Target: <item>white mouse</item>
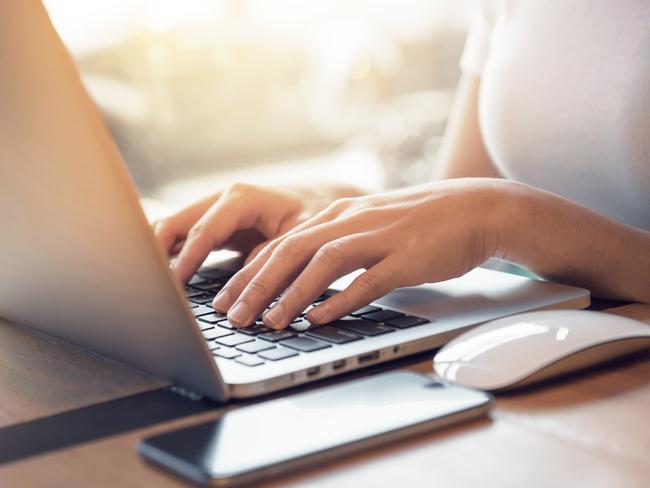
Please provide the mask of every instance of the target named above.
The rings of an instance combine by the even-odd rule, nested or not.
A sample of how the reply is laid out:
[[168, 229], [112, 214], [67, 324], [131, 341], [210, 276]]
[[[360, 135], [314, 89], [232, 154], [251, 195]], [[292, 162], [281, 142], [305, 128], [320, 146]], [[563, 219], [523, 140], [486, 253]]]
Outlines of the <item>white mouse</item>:
[[631, 319], [607, 313], [571, 310], [556, 310], [524, 313], [492, 321], [476, 327], [451, 341], [434, 356], [434, 369], [438, 376], [450, 382], [482, 390], [503, 390], [521, 386], [606, 361], [614, 358], [650, 347], [650, 325]]

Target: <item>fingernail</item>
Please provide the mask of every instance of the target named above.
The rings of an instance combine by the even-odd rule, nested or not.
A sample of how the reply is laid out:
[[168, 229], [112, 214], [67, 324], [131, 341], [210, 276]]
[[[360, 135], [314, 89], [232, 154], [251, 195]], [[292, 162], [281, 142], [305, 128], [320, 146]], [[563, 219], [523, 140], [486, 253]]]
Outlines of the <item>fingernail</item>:
[[241, 301], [236, 303], [234, 307], [229, 311], [228, 315], [228, 319], [232, 321], [237, 325], [247, 325], [250, 320], [250, 308], [246, 302]]
[[278, 329], [286, 325], [286, 316], [285, 309], [283, 304], [278, 302], [265, 314], [263, 318], [266, 324], [275, 329]]
[[224, 312], [227, 311], [231, 303], [231, 297], [230, 292], [226, 289], [222, 289], [215, 298], [213, 302], [213, 309]]

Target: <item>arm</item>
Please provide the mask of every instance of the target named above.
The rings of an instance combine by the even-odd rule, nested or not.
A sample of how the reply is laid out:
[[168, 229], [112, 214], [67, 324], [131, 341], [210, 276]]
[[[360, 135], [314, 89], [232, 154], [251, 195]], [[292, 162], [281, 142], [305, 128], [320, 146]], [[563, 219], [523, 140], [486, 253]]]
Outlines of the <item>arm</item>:
[[491, 160], [486, 150], [480, 130], [478, 114], [478, 100], [480, 84], [480, 78], [468, 72], [463, 72], [457, 90], [438, 158], [438, 166], [433, 173], [433, 179], [443, 179], [465, 177], [501, 177], [500, 173]]
[[[513, 190], [513, 204], [503, 217], [499, 227], [503, 229], [499, 239], [506, 247], [496, 252], [503, 258], [526, 267], [539, 275], [555, 281], [578, 285], [590, 289], [595, 296], [650, 302], [650, 233], [614, 221], [551, 193], [521, 185]], [[440, 154], [440, 168], [435, 176], [439, 179], [473, 176], [495, 177], [499, 175], [486, 150], [480, 130], [478, 114], [478, 100], [481, 78], [464, 71], [461, 79]]]
[[559, 282], [578, 285], [590, 289], [596, 297], [650, 303], [650, 233], [606, 217], [557, 195], [525, 185], [512, 182], [511, 205], [504, 207], [504, 213], [500, 218], [498, 239], [501, 243], [497, 255], [528, 268], [546, 278]]
[[[312, 323], [327, 323], [363, 306], [396, 288], [458, 277], [492, 257], [500, 257], [522, 265], [547, 278], [588, 288], [597, 296], [650, 303], [650, 233], [607, 218], [562, 197], [515, 181], [490, 177], [498, 174], [485, 149], [479, 130], [477, 101], [481, 79], [464, 74], [442, 150], [441, 180], [418, 187], [380, 194], [340, 200], [267, 245], [227, 284], [215, 299], [214, 308], [226, 312], [233, 323], [246, 327], [262, 313], [274, 297], [287, 288], [279, 301], [264, 316], [265, 323], [272, 328], [283, 328], [330, 284], [339, 277], [360, 268], [365, 269], [347, 289], [324, 301], [306, 315]], [[480, 178], [461, 178], [470, 174]]]

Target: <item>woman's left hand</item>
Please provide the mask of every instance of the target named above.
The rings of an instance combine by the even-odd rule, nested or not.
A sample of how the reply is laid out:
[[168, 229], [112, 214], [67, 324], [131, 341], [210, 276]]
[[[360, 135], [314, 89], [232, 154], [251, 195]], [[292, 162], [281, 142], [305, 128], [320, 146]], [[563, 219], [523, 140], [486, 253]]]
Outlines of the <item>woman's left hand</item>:
[[499, 231], [496, 216], [505, 213], [496, 209], [507, 208], [508, 195], [512, 193], [511, 183], [503, 180], [482, 178], [448, 180], [386, 193], [338, 200], [326, 209], [284, 235], [272, 241], [229, 281], [214, 301], [215, 310], [228, 311], [228, 318], [237, 326], [248, 326], [261, 315], [275, 297], [284, 292], [276, 304], [265, 313], [263, 320], [267, 326], [281, 330], [300, 314], [338, 278], [361, 268], [366, 269], [346, 289], [324, 301], [307, 314], [307, 319], [314, 324], [327, 323], [356, 310], [396, 288], [446, 280], [462, 275], [498, 253]]

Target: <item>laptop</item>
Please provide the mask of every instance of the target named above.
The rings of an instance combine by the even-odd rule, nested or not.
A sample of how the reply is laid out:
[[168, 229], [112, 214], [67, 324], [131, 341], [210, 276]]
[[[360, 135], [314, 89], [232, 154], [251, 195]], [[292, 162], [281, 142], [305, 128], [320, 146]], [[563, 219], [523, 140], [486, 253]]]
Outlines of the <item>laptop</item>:
[[[247, 330], [233, 331], [226, 319], [208, 308], [213, 296], [235, 270], [227, 265], [202, 268], [186, 287], [177, 282], [142, 210], [136, 189], [113, 141], [84, 92], [69, 60], [61, 59], [61, 73], [52, 69], [0, 86], [0, 190], [0, 317], [31, 327], [95, 353], [146, 370], [217, 401], [261, 395], [439, 347], [472, 326], [502, 316], [531, 310], [587, 307], [591, 298], [586, 290], [480, 268], [451, 281], [395, 290], [376, 302], [331, 325], [306, 329], [297, 322], [283, 332], [273, 332], [258, 324]], [[350, 283], [350, 275], [333, 284], [327, 294], [335, 293]], [[51, 87], [51, 92], [40, 89], [44, 83]]]

